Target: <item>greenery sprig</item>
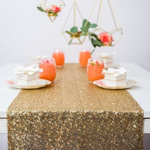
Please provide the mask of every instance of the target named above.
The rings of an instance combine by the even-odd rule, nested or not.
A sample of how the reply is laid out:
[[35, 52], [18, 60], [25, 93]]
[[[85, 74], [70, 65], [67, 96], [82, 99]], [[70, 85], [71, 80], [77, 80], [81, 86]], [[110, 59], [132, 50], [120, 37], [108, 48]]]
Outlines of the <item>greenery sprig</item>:
[[45, 10], [41, 7], [37, 7], [38, 10], [42, 12], [48, 13], [48, 16], [57, 16], [57, 13], [53, 12], [51, 9], [48, 11]]
[[65, 31], [66, 33], [70, 35], [71, 39], [68, 44], [69, 46], [72, 42], [73, 38], [79, 38], [81, 36], [82, 32], [83, 31], [79, 31], [78, 29], [79, 28], [75, 26], [71, 28], [70, 31]]
[[42, 7], [37, 7], [38, 10], [42, 12], [48, 12], [42, 8]]
[[[93, 23], [91, 23], [86, 19], [84, 19], [82, 23], [82, 27], [79, 29], [81, 29], [79, 32], [78, 27], [75, 26], [70, 29], [70, 31], [66, 31], [66, 33], [70, 35], [71, 39], [68, 44], [69, 46], [72, 42], [73, 38], [79, 38], [81, 36], [89, 36], [89, 40], [90, 40], [94, 48], [96, 48], [96, 46], [101, 47], [103, 43], [100, 41], [95, 33], [91, 33], [90, 30], [91, 29], [93, 29], [97, 27], [97, 24]], [[90, 53], [92, 54], [95, 50], [95, 49]]]

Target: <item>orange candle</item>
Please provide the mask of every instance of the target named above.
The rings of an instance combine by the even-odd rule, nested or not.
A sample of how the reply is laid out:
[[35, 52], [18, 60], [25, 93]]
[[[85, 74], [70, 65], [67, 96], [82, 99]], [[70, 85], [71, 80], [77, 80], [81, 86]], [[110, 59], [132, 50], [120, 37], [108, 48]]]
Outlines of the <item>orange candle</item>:
[[104, 76], [102, 72], [104, 68], [104, 63], [101, 61], [97, 59], [89, 59], [88, 61], [87, 70], [87, 74], [89, 81], [93, 81], [101, 79], [105, 78], [104, 77]]
[[52, 57], [53, 58], [55, 59], [56, 65], [58, 67], [62, 67], [63, 66], [65, 61], [65, 57], [63, 52], [59, 50], [55, 50], [57, 51], [53, 52]]
[[44, 71], [39, 73], [39, 78], [44, 79], [51, 81], [54, 81], [56, 77], [56, 64], [54, 59], [53, 58], [49, 60], [42, 60], [39, 65], [39, 68], [44, 69], [42, 70]]
[[79, 61], [80, 65], [84, 67], [87, 66], [88, 60], [90, 57], [91, 59], [91, 52], [87, 50], [82, 50], [79, 55]]

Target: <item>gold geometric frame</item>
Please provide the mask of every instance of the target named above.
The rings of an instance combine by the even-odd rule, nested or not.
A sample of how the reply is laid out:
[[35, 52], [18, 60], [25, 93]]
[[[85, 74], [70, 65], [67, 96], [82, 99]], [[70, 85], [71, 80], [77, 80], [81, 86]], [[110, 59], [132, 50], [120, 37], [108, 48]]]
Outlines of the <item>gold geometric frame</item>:
[[[59, 6], [61, 8], [62, 11], [65, 6], [65, 4], [63, 0], [58, 0], [59, 3], [58, 4], [57, 3], [56, 4], [51, 4], [51, 3], [47, 2], [48, 0], [42, 0], [40, 4], [40, 7], [42, 7], [42, 8], [46, 9], [47, 7], [51, 7], [52, 5]], [[49, 18], [53, 23], [57, 16], [49, 16], [48, 13], [46, 13]], [[49, 0], [50, 1], [50, 0]]]
[[[122, 37], [123, 35], [122, 27], [121, 26], [114, 10], [111, 3], [111, 0], [108, 0], [109, 7], [110, 9], [114, 24], [115, 27], [116, 28], [110, 31], [108, 31], [102, 28], [101, 25], [102, 18], [103, 6], [103, 0], [100, 0], [100, 3], [98, 12], [99, 12], [97, 17], [97, 21], [98, 27], [92, 32], [98, 32], [96, 31], [102, 32], [106, 32], [111, 35], [113, 36], [114, 34], [118, 32], [119, 33], [119, 37], [113, 42], [112, 46], [116, 45]], [[88, 18], [89, 20], [95, 8], [97, 3], [98, 3], [98, 0], [96, 0], [95, 4], [94, 5]]]
[[[78, 6], [75, 0], [74, 0], [73, 5], [72, 3], [71, 9], [70, 9], [67, 17], [65, 21], [64, 25], [62, 29], [62, 34], [67, 43], [71, 42], [69, 41], [72, 40], [72, 43], [70, 43], [75, 45], [78, 44], [83, 44], [86, 38], [85, 35], [84, 37], [83, 35], [81, 40], [81, 36], [77, 38], [78, 37], [71, 37], [69, 36], [71, 35], [69, 35], [65, 32], [65, 27], [71, 14], [71, 13], [73, 9], [73, 23], [72, 27], [75, 26], [77, 26], [77, 20], [76, 15], [78, 10], [78, 12], [80, 17], [83, 21], [83, 18], [80, 11]], [[77, 41], [78, 42], [74, 42], [75, 38]], [[70, 37], [69, 38], [68, 39], [66, 35], [68, 35], [68, 36]]]

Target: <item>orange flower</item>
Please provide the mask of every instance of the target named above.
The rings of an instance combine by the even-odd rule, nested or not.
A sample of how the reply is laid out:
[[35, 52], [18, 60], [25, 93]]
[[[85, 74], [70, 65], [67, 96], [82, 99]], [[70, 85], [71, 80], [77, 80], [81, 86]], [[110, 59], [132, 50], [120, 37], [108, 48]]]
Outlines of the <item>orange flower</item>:
[[61, 8], [54, 5], [53, 4], [51, 8], [52, 12], [57, 13], [61, 11]]
[[106, 32], [103, 32], [98, 35], [98, 39], [102, 42], [104, 46], [110, 46], [113, 40], [113, 37]]

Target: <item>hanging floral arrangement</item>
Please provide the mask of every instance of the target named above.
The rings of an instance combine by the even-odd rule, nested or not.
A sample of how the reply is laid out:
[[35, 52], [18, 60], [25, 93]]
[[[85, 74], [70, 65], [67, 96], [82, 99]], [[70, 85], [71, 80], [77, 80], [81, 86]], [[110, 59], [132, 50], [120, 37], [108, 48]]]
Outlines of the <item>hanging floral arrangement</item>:
[[52, 22], [54, 22], [57, 17], [58, 15], [59, 17], [59, 14], [63, 9], [65, 6], [65, 2], [64, 4], [63, 0], [41, 0], [41, 2], [37, 8], [38, 10], [45, 13]]
[[58, 15], [58, 14], [61, 10], [61, 8], [57, 6], [53, 5], [52, 4], [51, 8], [46, 8], [46, 10], [41, 7], [37, 7], [37, 8], [39, 11], [47, 13], [49, 17], [54, 17]]
[[[86, 37], [81, 36], [82, 30], [81, 32], [80, 26], [80, 22], [84, 21], [83, 20], [83, 18], [80, 10], [76, 2], [76, 0], [74, 0], [72, 5], [70, 9], [65, 22], [62, 30], [62, 34], [65, 39], [69, 45], [78, 44], [83, 44], [85, 40]], [[73, 19], [72, 17], [73, 14]]]
[[[65, 32], [71, 36], [69, 37], [78, 38], [81, 36], [89, 36], [89, 39], [94, 48], [104, 46], [112, 46], [113, 39], [112, 35], [107, 32], [102, 32], [98, 34], [98, 35], [92, 32], [91, 33], [91, 29], [93, 29], [97, 27], [97, 24], [93, 23], [93, 24], [88, 21], [89, 20], [84, 19], [82, 25], [81, 29], [80, 27], [80, 32], [76, 26], [75, 28], [75, 26], [70, 29], [70, 31], [67, 31]], [[71, 44], [72, 40], [72, 38], [69, 43], [69, 45]], [[92, 54], [95, 50], [95, 49], [90, 53]]]
[[91, 28], [97, 27], [97, 25], [95, 24], [88, 24], [90, 23], [86, 21], [88, 20], [83, 20], [82, 27], [81, 26], [80, 31], [77, 26], [72, 27], [70, 30], [71, 31], [65, 31], [66, 33], [70, 35], [71, 39], [68, 44], [70, 45], [72, 42], [73, 38], [81, 38], [79, 37], [88, 35], [88, 30]]

